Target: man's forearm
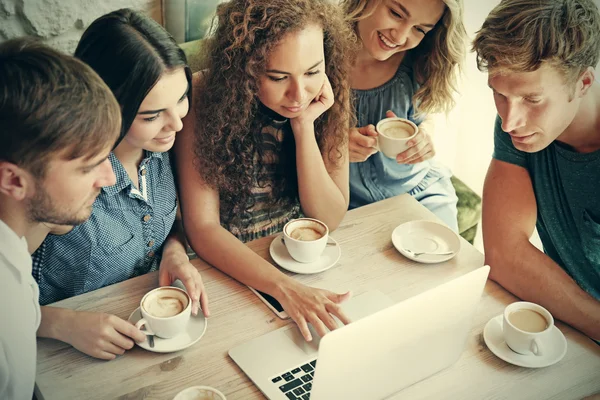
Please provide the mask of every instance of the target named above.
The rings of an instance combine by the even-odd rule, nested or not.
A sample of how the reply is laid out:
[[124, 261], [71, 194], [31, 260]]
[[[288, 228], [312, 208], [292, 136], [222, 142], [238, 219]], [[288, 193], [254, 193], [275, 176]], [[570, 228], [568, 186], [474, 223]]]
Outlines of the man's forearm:
[[72, 315], [73, 311], [68, 309], [48, 306], [41, 306], [41, 313], [42, 316], [40, 325], [37, 331], [37, 336], [42, 337], [55, 339], [63, 341], [67, 341], [63, 334], [63, 327], [69, 326], [68, 321]]
[[595, 340], [600, 340], [600, 302], [579, 287], [575, 281], [557, 264], [548, 256], [527, 242], [513, 247], [512, 251], [508, 252], [506, 247], [502, 250], [495, 251], [486, 247], [486, 261], [491, 267], [490, 278], [494, 280], [523, 300], [534, 302], [543, 306], [551, 312], [555, 318], [563, 321], [578, 329]]

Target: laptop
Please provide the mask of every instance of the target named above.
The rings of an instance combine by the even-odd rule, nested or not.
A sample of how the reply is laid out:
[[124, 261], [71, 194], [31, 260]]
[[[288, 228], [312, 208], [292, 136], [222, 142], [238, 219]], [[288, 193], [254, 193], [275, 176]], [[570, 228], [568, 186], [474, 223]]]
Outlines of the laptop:
[[465, 346], [472, 324], [472, 320], [489, 272], [489, 266], [485, 266], [416, 296], [395, 304], [380, 291], [370, 291], [353, 298], [344, 305], [344, 311], [354, 322], [335, 330], [320, 338], [311, 326], [312, 342], [305, 342], [297, 327], [293, 324], [268, 333], [231, 349], [228, 354], [269, 400], [280, 400], [383, 399], [450, 366], [458, 360]]

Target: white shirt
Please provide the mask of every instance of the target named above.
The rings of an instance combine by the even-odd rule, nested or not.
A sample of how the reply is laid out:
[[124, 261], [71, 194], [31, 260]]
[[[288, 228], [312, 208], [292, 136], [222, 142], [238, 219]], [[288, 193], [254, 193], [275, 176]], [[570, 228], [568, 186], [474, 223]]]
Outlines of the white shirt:
[[30, 400], [33, 394], [36, 369], [36, 334], [41, 318], [38, 286], [31, 274], [32, 264], [25, 238], [19, 238], [13, 230], [0, 220], [0, 399], [7, 400]]

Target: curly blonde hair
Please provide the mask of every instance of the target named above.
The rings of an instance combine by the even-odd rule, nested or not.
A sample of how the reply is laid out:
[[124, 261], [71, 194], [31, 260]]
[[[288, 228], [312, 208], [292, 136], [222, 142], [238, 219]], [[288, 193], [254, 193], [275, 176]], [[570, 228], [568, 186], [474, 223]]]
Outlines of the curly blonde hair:
[[573, 83], [587, 67], [596, 67], [600, 56], [600, 15], [597, 5], [591, 0], [504, 0], [492, 10], [476, 35], [472, 48], [477, 54], [477, 65], [480, 70], [494, 69], [496, 73], [505, 70], [520, 72], [529, 72], [537, 70], [543, 63], [547, 63], [560, 71], [568, 84]]
[[265, 169], [262, 163], [263, 137], [261, 133], [265, 120], [260, 117], [258, 93], [260, 76], [264, 76], [269, 55], [286, 35], [302, 31], [312, 23], [322, 27], [324, 36], [325, 70], [333, 89], [335, 104], [315, 121], [316, 138], [322, 155], [337, 164], [341, 158], [340, 148], [347, 141], [347, 131], [353, 123], [349, 77], [356, 48], [355, 36], [338, 7], [323, 0], [232, 0], [218, 6], [212, 35], [205, 46], [202, 68], [206, 70], [200, 85], [195, 109], [200, 127], [197, 131], [196, 150], [199, 171], [207, 184], [219, 191], [221, 206], [221, 223], [228, 228], [233, 221], [244, 220], [253, 204], [251, 189], [257, 182], [260, 187], [272, 186], [271, 205], [296, 199], [298, 194], [293, 137], [285, 135], [282, 153], [279, 157], [275, 182], [265, 182], [261, 175]]
[[[414, 49], [409, 50], [414, 57], [413, 68], [417, 82], [421, 85], [411, 100], [418, 113], [449, 112], [456, 104], [453, 96], [457, 91], [457, 76], [464, 62], [466, 50], [466, 40], [467, 36], [463, 21], [463, 5], [462, 0], [443, 0], [446, 8], [440, 20], [435, 26]], [[384, 0], [342, 0], [341, 4], [346, 14], [355, 25], [362, 19], [366, 18], [370, 15], [365, 11], [368, 5], [372, 4], [372, 11]]]

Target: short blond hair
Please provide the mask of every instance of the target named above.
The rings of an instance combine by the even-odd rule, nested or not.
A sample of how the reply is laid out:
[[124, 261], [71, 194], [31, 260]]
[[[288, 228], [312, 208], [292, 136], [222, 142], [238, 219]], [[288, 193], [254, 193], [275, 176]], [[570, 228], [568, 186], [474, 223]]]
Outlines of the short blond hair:
[[593, 0], [503, 0], [488, 16], [474, 39], [473, 49], [477, 54], [477, 65], [480, 70], [527, 72], [535, 71], [545, 63], [555, 68], [563, 75], [566, 83], [574, 83], [587, 67], [596, 67], [600, 56], [600, 14]]
[[31, 38], [16, 38], [0, 44], [0, 161], [6, 161], [24, 168], [37, 178], [44, 178], [48, 163], [54, 157], [70, 160], [82, 157], [90, 160], [116, 141], [121, 125], [121, 113], [119, 105], [110, 89], [91, 67], [76, 58], [59, 52]]

